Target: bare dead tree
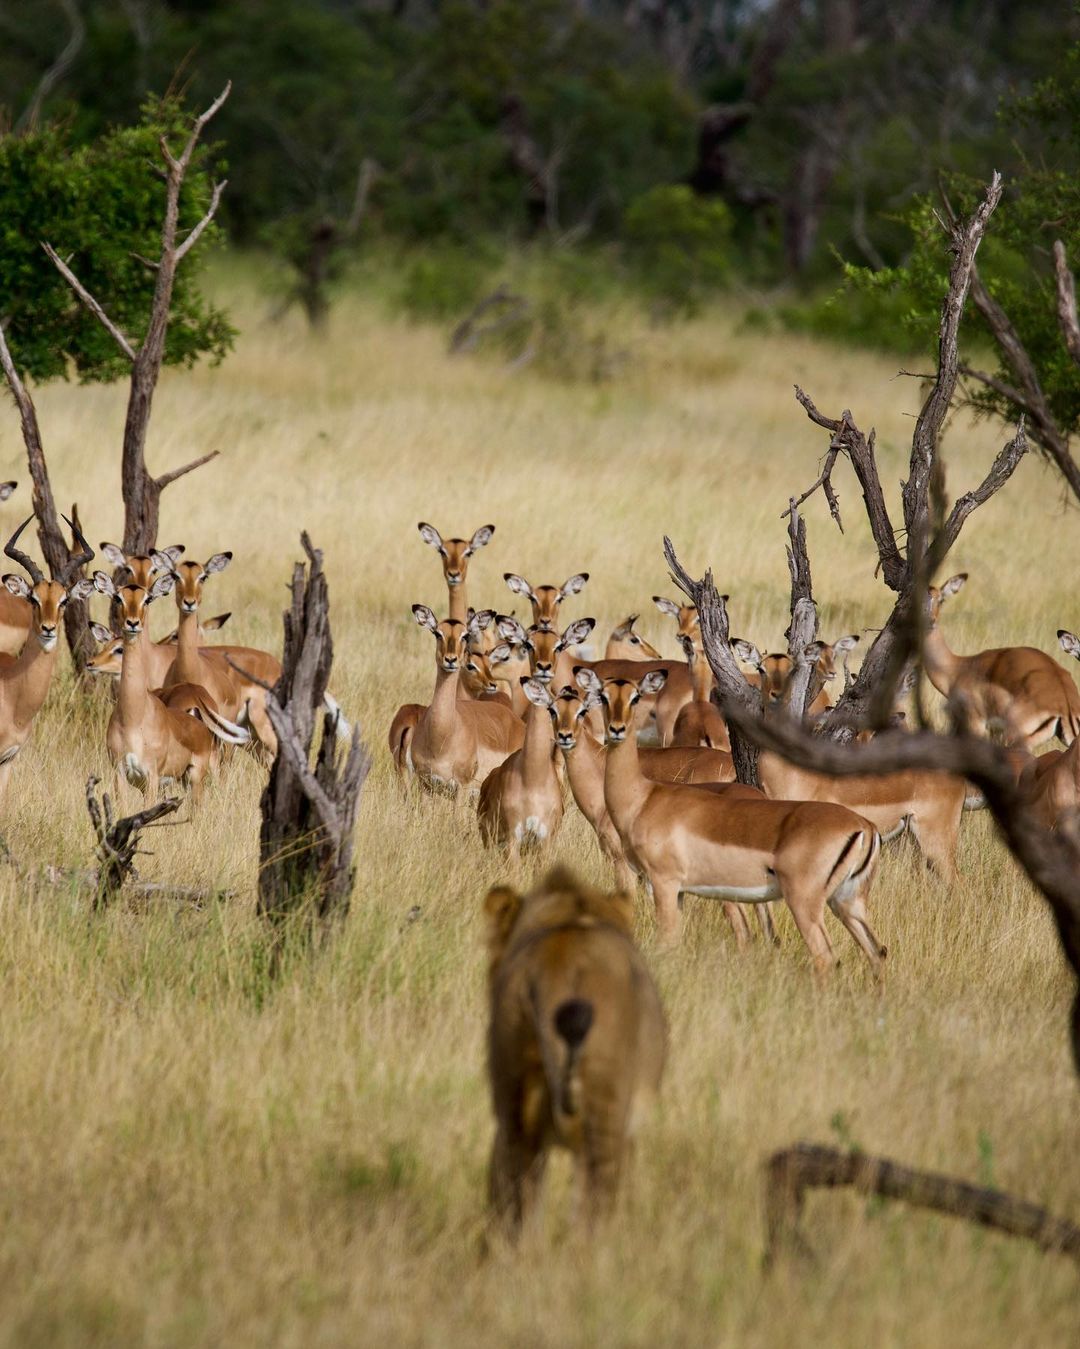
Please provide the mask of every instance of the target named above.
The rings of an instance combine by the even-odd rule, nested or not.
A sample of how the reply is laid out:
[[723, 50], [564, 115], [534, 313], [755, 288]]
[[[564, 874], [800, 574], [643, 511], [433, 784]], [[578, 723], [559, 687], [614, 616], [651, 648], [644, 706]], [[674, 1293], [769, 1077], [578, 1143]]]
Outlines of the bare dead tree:
[[[65, 541], [51, 486], [36, 410], [32, 399], [16, 368], [0, 323], [0, 364], [17, 407], [32, 481], [33, 510], [38, 522], [39, 543], [53, 579], [73, 584], [82, 572], [83, 548], [73, 530], [73, 546]], [[72, 598], [64, 609], [65, 634], [76, 670], [81, 672], [92, 653], [93, 644], [88, 629], [89, 608], [85, 600]], [[75, 529], [79, 524], [78, 507], [73, 504], [71, 518]]]
[[353, 837], [360, 796], [371, 762], [358, 729], [353, 729], [344, 763], [337, 751], [340, 712], [325, 711], [314, 770], [310, 762], [317, 717], [327, 704], [326, 694], [333, 658], [328, 593], [321, 550], [314, 549], [306, 532], [300, 537], [310, 568], [297, 561], [293, 571], [290, 608], [284, 614], [284, 645], [281, 680], [267, 695], [267, 710], [280, 744], [261, 801], [259, 912], [274, 920], [283, 918], [310, 902], [318, 919], [343, 918], [347, 912], [354, 878]]
[[958, 1217], [1007, 1234], [1028, 1239], [1045, 1251], [1064, 1253], [1080, 1263], [1080, 1226], [1050, 1214], [1047, 1210], [998, 1190], [978, 1186], [941, 1174], [917, 1170], [884, 1158], [855, 1151], [846, 1152], [804, 1142], [774, 1153], [765, 1163], [766, 1266], [772, 1265], [786, 1251], [808, 1251], [798, 1227], [807, 1189], [849, 1187], [861, 1194], [900, 1200], [915, 1206]]
[[100, 863], [93, 909], [102, 909], [117, 897], [125, 883], [134, 876], [134, 859], [139, 851], [140, 832], [165, 816], [174, 813], [181, 804], [179, 798], [165, 798], [130, 816], [115, 821], [109, 794], [103, 792], [100, 803], [97, 798], [98, 778], [91, 774], [86, 783], [86, 801], [91, 823], [97, 842], [97, 853]]
[[147, 467], [145, 457], [146, 440], [154, 396], [164, 356], [175, 276], [178, 266], [192, 250], [216, 214], [226, 182], [214, 183], [207, 211], [183, 239], [178, 239], [180, 198], [184, 180], [205, 127], [229, 97], [231, 83], [195, 121], [180, 154], [174, 154], [164, 136], [159, 143], [165, 167], [166, 196], [159, 257], [153, 264], [156, 278], [147, 332], [138, 348], [109, 317], [101, 303], [88, 292], [71, 269], [47, 241], [44, 250], [79, 299], [100, 322], [132, 366], [122, 454], [122, 492], [125, 509], [123, 547], [127, 553], [147, 553], [156, 545], [161, 492], [172, 482], [217, 457], [217, 450], [155, 477]]
[[[709, 573], [698, 583], [688, 576], [665, 539], [665, 551], [675, 582], [698, 604], [703, 645], [717, 681], [718, 700], [729, 722], [733, 742], [773, 750], [803, 769], [835, 775], [888, 773], [928, 768], [964, 777], [981, 790], [1006, 843], [1051, 908], [1063, 954], [1080, 978], [1080, 825], [1067, 822], [1051, 833], [1034, 820], [1008, 748], [969, 734], [966, 704], [954, 698], [950, 705], [954, 733], [945, 736], [926, 729], [880, 734], [864, 747], [846, 743], [861, 726], [885, 727], [897, 684], [910, 657], [921, 655], [926, 587], [974, 510], [1005, 486], [1027, 449], [1023, 421], [997, 456], [981, 484], [945, 509], [944, 468], [938, 445], [941, 425], [955, 386], [957, 331], [977, 247], [1001, 189], [996, 175], [981, 206], [969, 221], [954, 228], [954, 258], [941, 324], [938, 376], [917, 422], [902, 500], [907, 537], [906, 556], [899, 552], [873, 455], [873, 435], [865, 438], [846, 410], [840, 418], [825, 418], [801, 390], [796, 391], [811, 420], [831, 431], [830, 458], [815, 487], [823, 487], [840, 455], [849, 458], [860, 484], [884, 582], [896, 595], [893, 611], [850, 687], [814, 728], [791, 716], [764, 719], [732, 678], [726, 615]], [[1072, 1003], [1071, 1034], [1074, 1058], [1080, 1071], [1080, 994]], [[735, 757], [741, 781], [754, 781]]]

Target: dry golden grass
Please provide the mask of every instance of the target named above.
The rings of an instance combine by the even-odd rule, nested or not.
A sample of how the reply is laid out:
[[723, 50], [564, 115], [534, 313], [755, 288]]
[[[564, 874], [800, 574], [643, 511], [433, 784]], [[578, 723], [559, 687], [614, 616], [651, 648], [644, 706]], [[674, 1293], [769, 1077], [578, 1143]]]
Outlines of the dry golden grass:
[[[810, 1200], [807, 1227], [818, 1262], [763, 1277], [760, 1160], [796, 1138], [836, 1139], [1012, 1189], [1067, 1215], [1080, 1215], [1076, 1088], [1064, 1042], [1070, 988], [1046, 913], [979, 816], [964, 820], [961, 885], [945, 893], [906, 849], [887, 855], [871, 903], [874, 925], [891, 951], [888, 996], [880, 1002], [849, 939], [835, 932], [843, 966], [819, 993], [792, 924], [781, 914], [783, 950], [737, 958], [717, 905], [689, 901], [684, 947], [660, 958], [643, 904], [640, 927], [670, 1013], [672, 1052], [660, 1109], [642, 1138], [632, 1192], [614, 1228], [590, 1246], [570, 1230], [566, 1167], [556, 1167], [544, 1228], [518, 1253], [483, 1255], [484, 1179], [491, 1124], [484, 1084], [480, 898], [504, 867], [480, 849], [471, 816], [439, 801], [402, 800], [391, 778], [384, 734], [397, 703], [428, 696], [433, 645], [408, 614], [411, 601], [444, 605], [438, 561], [415, 534], [421, 517], [452, 534], [497, 524], [469, 579], [474, 600], [509, 607], [503, 570], [550, 582], [586, 568], [593, 578], [569, 614], [595, 613], [602, 633], [631, 610], [666, 651], [674, 645], [649, 596], [670, 591], [659, 546], [668, 531], [691, 569], [714, 564], [739, 632], [773, 648], [784, 625], [787, 584], [780, 510], [789, 493], [810, 481], [825, 443], [789, 394], [798, 379], [827, 411], [850, 405], [863, 426], [877, 422], [885, 482], [897, 483], [919, 391], [887, 362], [787, 338], [744, 335], [722, 315], [659, 333], [622, 314], [634, 363], [613, 387], [561, 385], [444, 355], [442, 333], [405, 326], [358, 299], [341, 303], [322, 345], [292, 322], [271, 329], [246, 282], [225, 280], [245, 335], [224, 367], [164, 379], [152, 424], [152, 463], [164, 467], [215, 447], [223, 457], [166, 493], [162, 542], [184, 541], [193, 557], [231, 547], [234, 567], [207, 586], [208, 611], [234, 610], [228, 639], [277, 646], [285, 583], [305, 525], [327, 553], [337, 651], [333, 688], [376, 749], [358, 833], [359, 878], [347, 929], [326, 953], [295, 957], [272, 988], [253, 908], [260, 774], [249, 760], [231, 765], [192, 824], [156, 833], [143, 873], [235, 892], [199, 913], [161, 902], [88, 920], [85, 897], [0, 872], [0, 1342], [12, 1345], [416, 1344], [1075, 1344], [1080, 1327], [1075, 1270], [1064, 1261], [942, 1219], [835, 1195]], [[1006, 492], [972, 520], [952, 561], [973, 577], [945, 620], [959, 650], [1010, 640], [1053, 648], [1055, 628], [1075, 624], [1073, 518], [1062, 514], [1057, 482], [1032, 458]], [[61, 678], [14, 772], [1, 832], [21, 862], [85, 863], [90, 844], [81, 791], [88, 771], [104, 772], [105, 699], [91, 704]], [[58, 496], [78, 499], [93, 542], [119, 534], [118, 466], [123, 390], [58, 387], [37, 394]], [[880, 624], [885, 608], [854, 483], [840, 475], [849, 533], [839, 536], [816, 501], [807, 516], [825, 636]], [[1001, 428], [959, 424], [947, 436], [952, 491], [975, 482], [1005, 436]], [[557, 854], [598, 882], [606, 873], [586, 827], [570, 815]], [[14, 524], [29, 499], [13, 411], [0, 418], [1, 474], [25, 480], [5, 517]]]

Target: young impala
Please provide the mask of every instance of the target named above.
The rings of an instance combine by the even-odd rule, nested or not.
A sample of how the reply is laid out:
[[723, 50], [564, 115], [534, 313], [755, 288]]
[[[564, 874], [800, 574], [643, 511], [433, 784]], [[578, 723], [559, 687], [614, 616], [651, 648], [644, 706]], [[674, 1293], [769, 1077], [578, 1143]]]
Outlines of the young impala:
[[[783, 703], [790, 685], [792, 670], [790, 657], [785, 653], [773, 653], [763, 656], [753, 643], [736, 638], [731, 640], [731, 647], [737, 659], [753, 667], [753, 673], [766, 707]], [[838, 672], [836, 660], [839, 656], [841, 665], [860, 640], [859, 635], [848, 635], [831, 644], [819, 642], [813, 644], [816, 650], [815, 668], [811, 680], [811, 696], [807, 704], [807, 715], [811, 717], [820, 715], [832, 705], [827, 686], [833, 682]]]
[[546, 584], [533, 588], [524, 577], [511, 573], [504, 573], [504, 581], [512, 592], [530, 600], [532, 608], [534, 626], [546, 624], [553, 626], [557, 623], [559, 607], [567, 597], [580, 593], [589, 579], [589, 573], [575, 574], [560, 586]]
[[1067, 746], [1080, 734], [1080, 693], [1069, 674], [1051, 657], [1032, 647], [1004, 647], [960, 657], [949, 649], [940, 630], [939, 617], [943, 603], [962, 588], [968, 576], [963, 572], [947, 580], [941, 587], [930, 586], [928, 601], [930, 628], [926, 634], [923, 651], [925, 671], [932, 685], [948, 699], [961, 701], [974, 734], [1001, 733], [1007, 743], [1032, 751], [1055, 736]]
[[826, 905], [841, 919], [878, 976], [885, 952], [870, 928], [864, 898], [877, 867], [881, 839], [872, 824], [845, 807], [816, 802], [783, 802], [757, 798], [738, 787], [721, 794], [651, 782], [642, 775], [636, 738], [631, 732], [636, 708], [643, 694], [658, 692], [664, 681], [664, 672], [647, 673], [640, 680], [618, 679], [602, 683], [592, 669], [575, 671], [580, 687], [601, 697], [606, 725], [605, 802], [632, 866], [645, 875], [652, 889], [661, 935], [670, 940], [679, 933], [679, 898], [685, 893], [752, 904], [783, 897], [821, 973], [835, 961], [824, 919]]
[[5, 792], [14, 760], [30, 736], [33, 721], [46, 699], [54, 672], [58, 649], [58, 634], [63, 611], [71, 598], [85, 598], [93, 588], [89, 579], [76, 580], [75, 575], [81, 566], [93, 559], [94, 553], [77, 527], [64, 517], [79, 548], [59, 577], [47, 581], [34, 560], [16, 547], [18, 539], [31, 520], [31, 515], [15, 532], [4, 549], [6, 555], [21, 566], [30, 578], [30, 583], [21, 575], [9, 574], [2, 577], [6, 593], [28, 603], [31, 618], [30, 635], [16, 658], [0, 666], [0, 798]]
[[660, 652], [634, 630], [634, 624], [641, 615], [631, 614], [625, 621], [614, 628], [608, 639], [605, 649], [605, 659], [628, 659], [632, 660], [651, 659], [661, 659]]
[[[87, 661], [86, 670], [87, 674], [119, 680], [121, 671], [123, 652], [123, 637], [101, 623], [90, 621], [89, 628], [98, 646], [96, 653]], [[161, 687], [176, 655], [177, 633], [175, 629], [165, 637], [150, 643], [148, 650], [148, 677], [152, 688], [157, 689]], [[211, 631], [221, 630], [231, 616], [230, 611], [200, 622], [198, 630], [200, 641]], [[242, 648], [218, 647], [218, 651], [240, 650]]]
[[[730, 739], [726, 723], [718, 708], [713, 704], [710, 697], [713, 685], [713, 677], [698, 638], [683, 634], [679, 637], [687, 658], [687, 665], [692, 683], [693, 698], [679, 709], [669, 741], [674, 746], [702, 746], [730, 751]], [[661, 743], [668, 743], [662, 725], [661, 730]], [[660, 708], [657, 720], [663, 720], [664, 710]]]
[[563, 791], [557, 767], [557, 756], [550, 714], [551, 698], [547, 683], [534, 678], [524, 678], [521, 685], [530, 705], [525, 722], [524, 742], [484, 779], [478, 801], [478, 823], [484, 843], [506, 846], [512, 859], [516, 859], [521, 849], [529, 845], [543, 846], [552, 841], [561, 824], [564, 812]]

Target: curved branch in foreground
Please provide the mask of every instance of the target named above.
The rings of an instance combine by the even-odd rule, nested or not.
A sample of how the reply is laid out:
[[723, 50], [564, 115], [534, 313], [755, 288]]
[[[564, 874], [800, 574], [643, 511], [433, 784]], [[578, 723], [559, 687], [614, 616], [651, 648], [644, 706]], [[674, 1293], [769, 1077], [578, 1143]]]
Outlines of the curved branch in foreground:
[[941, 1174], [917, 1170], [884, 1158], [857, 1152], [847, 1152], [803, 1142], [772, 1154], [765, 1164], [766, 1267], [771, 1266], [785, 1249], [806, 1250], [797, 1227], [807, 1189], [850, 1187], [860, 1193], [899, 1200], [970, 1221], [1007, 1234], [1029, 1239], [1044, 1251], [1062, 1253], [1080, 1263], [1080, 1225], [1055, 1216], [1038, 1206], [995, 1189], [978, 1186]]

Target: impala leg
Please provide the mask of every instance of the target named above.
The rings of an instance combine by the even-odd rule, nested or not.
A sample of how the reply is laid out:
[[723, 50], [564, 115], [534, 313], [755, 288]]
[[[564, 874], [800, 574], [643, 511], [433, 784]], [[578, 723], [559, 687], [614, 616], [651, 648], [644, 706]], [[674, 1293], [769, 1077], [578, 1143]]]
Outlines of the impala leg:
[[732, 929], [735, 938], [737, 949], [741, 952], [745, 951], [750, 941], [750, 934], [749, 925], [742, 905], [732, 901], [723, 901], [722, 909]]
[[[248, 722], [259, 743], [271, 760], [276, 756], [278, 741], [266, 709], [264, 698], [252, 698], [248, 704]], [[399, 766], [400, 772], [404, 766]]]
[[957, 841], [956, 830], [936, 823], [932, 824], [913, 816], [910, 821], [909, 828], [930, 868], [948, 885], [952, 885], [957, 873], [955, 854]]
[[822, 905], [787, 897], [789, 908], [814, 962], [815, 971], [819, 978], [824, 978], [836, 961], [831, 941], [824, 925], [824, 910]]
[[679, 941], [681, 922], [679, 903], [680, 888], [677, 881], [666, 878], [660, 880], [654, 876], [651, 880], [658, 929], [661, 941], [664, 945], [675, 945]]
[[546, 1154], [533, 1140], [519, 1136], [511, 1138], [501, 1124], [497, 1131], [492, 1152], [489, 1176], [489, 1198], [495, 1217], [509, 1236], [516, 1237], [529, 1216], [535, 1209], [545, 1170]]
[[884, 967], [883, 962], [887, 949], [881, 945], [869, 924], [868, 915], [862, 895], [856, 895], [846, 900], [841, 900], [834, 897], [829, 899], [829, 907], [847, 929], [869, 960], [874, 977], [880, 982], [884, 979]]
[[764, 939], [776, 948], [780, 945], [778, 934], [775, 926], [772, 911], [772, 903], [767, 901], [755, 905], [757, 919]]

